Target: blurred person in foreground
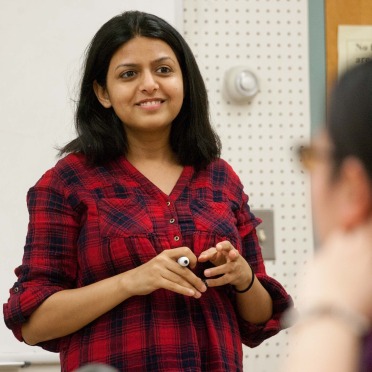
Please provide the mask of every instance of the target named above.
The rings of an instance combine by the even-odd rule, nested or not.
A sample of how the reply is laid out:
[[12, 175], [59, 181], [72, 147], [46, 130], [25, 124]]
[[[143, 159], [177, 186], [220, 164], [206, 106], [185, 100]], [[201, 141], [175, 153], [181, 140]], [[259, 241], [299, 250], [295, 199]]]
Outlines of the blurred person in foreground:
[[289, 357], [283, 371], [288, 372], [308, 371], [325, 372], [335, 371], [339, 372], [372, 371], [372, 336], [371, 332], [372, 310], [372, 61], [346, 71], [335, 84], [332, 94], [325, 127], [314, 139], [309, 147], [303, 146], [299, 151], [303, 164], [311, 173], [312, 202], [314, 222], [320, 246], [308, 268], [299, 293], [297, 317], [292, 311], [288, 318], [297, 325], [291, 330]]

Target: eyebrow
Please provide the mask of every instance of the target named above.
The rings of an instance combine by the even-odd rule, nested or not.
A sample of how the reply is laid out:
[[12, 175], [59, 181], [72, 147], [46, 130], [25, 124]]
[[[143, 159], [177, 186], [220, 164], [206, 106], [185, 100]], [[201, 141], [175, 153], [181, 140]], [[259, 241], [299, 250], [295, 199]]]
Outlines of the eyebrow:
[[[170, 61], [175, 62], [170, 56], [163, 56], [165, 57], [161, 57], [152, 61], [151, 60], [151, 64], [153, 64], [161, 62], [168, 60], [172, 60]], [[114, 69], [116, 70], [121, 67], [135, 67], [139, 65], [140, 64], [132, 63], [122, 63], [124, 64], [120, 64]]]

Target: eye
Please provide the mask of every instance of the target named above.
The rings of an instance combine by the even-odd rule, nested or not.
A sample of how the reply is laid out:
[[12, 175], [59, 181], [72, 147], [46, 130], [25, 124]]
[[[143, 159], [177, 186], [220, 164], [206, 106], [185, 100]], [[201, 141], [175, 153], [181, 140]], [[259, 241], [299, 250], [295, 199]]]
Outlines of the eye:
[[172, 70], [168, 67], [166, 66], [162, 66], [160, 67], [156, 70], [158, 73], [165, 74], [170, 74]]
[[134, 77], [136, 74], [136, 72], [131, 70], [127, 71], [126, 71], [120, 74], [120, 77], [126, 79], [128, 79]]

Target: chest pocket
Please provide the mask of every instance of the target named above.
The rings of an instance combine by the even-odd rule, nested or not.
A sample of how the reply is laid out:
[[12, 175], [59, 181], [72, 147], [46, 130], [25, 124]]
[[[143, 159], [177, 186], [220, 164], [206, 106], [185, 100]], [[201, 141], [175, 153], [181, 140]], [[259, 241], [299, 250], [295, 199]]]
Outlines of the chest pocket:
[[102, 199], [98, 202], [99, 220], [100, 233], [102, 237], [125, 237], [142, 236], [150, 234], [153, 232], [152, 222], [146, 210], [141, 203], [133, 200], [119, 199], [109, 198], [111, 199]]
[[191, 202], [191, 211], [195, 226], [197, 231], [204, 231], [211, 232], [220, 236], [235, 238], [238, 235], [237, 222], [235, 215], [228, 202], [212, 202], [196, 199]]
[[154, 257], [157, 253], [155, 247], [158, 246], [160, 241], [165, 246], [161, 236], [156, 236], [153, 232], [153, 224], [145, 207], [139, 201], [111, 198], [109, 199], [101, 199], [98, 203], [100, 236], [102, 237], [102, 252], [101, 252], [104, 270], [110, 276], [139, 266]]

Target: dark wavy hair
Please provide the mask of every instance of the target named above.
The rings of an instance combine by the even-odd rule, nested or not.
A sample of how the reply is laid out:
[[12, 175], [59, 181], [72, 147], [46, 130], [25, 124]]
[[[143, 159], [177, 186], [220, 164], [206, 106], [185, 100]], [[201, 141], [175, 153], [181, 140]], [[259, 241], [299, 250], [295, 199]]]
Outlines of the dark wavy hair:
[[369, 61], [347, 70], [336, 83], [332, 92], [327, 118], [327, 130], [334, 148], [333, 153], [335, 172], [337, 172], [343, 160], [349, 156], [353, 156], [359, 159], [363, 165], [370, 179], [372, 180], [372, 57]]
[[182, 165], [191, 165], [198, 169], [204, 168], [212, 161], [220, 156], [221, 148], [220, 139], [211, 126], [207, 92], [204, 82], [192, 51], [184, 39], [176, 29], [162, 19], [154, 15], [137, 11], [128, 11], [112, 18], [98, 30], [87, 49], [79, 97], [75, 114], [76, 138], [60, 149], [60, 155], [73, 152], [84, 153], [90, 165], [101, 165], [127, 153], [128, 149], [127, 139], [122, 123], [112, 108], [104, 108], [96, 97], [93, 87], [95, 81], [102, 86], [106, 87], [106, 79], [109, 66], [113, 54], [124, 44], [135, 37], [140, 36], [159, 39], [165, 42], [171, 47], [177, 58], [183, 74], [184, 90], [184, 100], [179, 113], [173, 121], [170, 136], [170, 145]]

